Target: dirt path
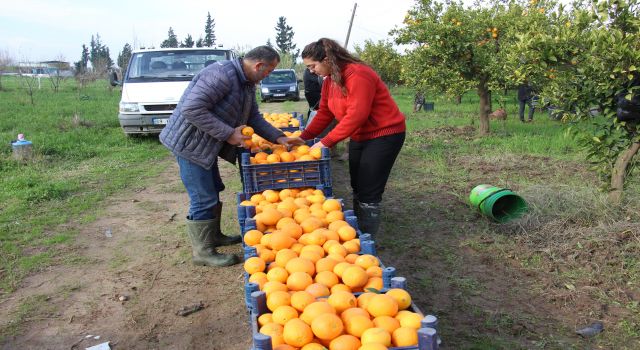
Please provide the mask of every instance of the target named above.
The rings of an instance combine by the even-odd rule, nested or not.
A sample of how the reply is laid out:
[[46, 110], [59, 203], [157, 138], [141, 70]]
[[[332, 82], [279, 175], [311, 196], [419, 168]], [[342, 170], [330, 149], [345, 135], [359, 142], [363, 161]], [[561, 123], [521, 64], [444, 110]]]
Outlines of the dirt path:
[[[0, 343], [1, 349], [79, 349], [109, 341], [113, 349], [202, 349], [247, 350], [250, 346], [250, 330], [242, 293], [242, 267], [218, 268], [193, 267], [189, 262], [190, 248], [184, 237], [184, 215], [188, 200], [177, 175], [177, 168], [172, 159], [166, 159], [167, 169], [158, 179], [157, 183], [129, 194], [110, 199], [108, 205], [96, 215], [99, 219], [88, 224], [68, 223], [77, 227], [79, 234], [70, 254], [81, 263], [57, 265], [27, 278], [18, 290], [1, 306], [0, 315], [3, 323], [16, 318], [16, 314], [26, 308], [31, 310], [25, 324], [16, 334]], [[179, 308], [203, 302], [206, 308], [187, 317], [176, 316]], [[228, 218], [227, 227], [236, 227], [231, 220], [234, 204], [224, 208]], [[225, 191], [223, 201], [236, 204], [232, 191]], [[240, 253], [240, 245], [225, 250]], [[230, 166], [223, 171], [235, 171]], [[105, 233], [110, 229], [111, 238]]]

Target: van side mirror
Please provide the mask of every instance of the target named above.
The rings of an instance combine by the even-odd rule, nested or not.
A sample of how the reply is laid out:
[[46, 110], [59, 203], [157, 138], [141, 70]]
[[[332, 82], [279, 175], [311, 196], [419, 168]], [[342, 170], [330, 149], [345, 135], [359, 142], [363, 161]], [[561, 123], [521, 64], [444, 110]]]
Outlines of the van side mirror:
[[116, 71], [110, 71], [109, 74], [109, 82], [111, 86], [115, 86], [114, 87], [122, 84], [118, 79]]

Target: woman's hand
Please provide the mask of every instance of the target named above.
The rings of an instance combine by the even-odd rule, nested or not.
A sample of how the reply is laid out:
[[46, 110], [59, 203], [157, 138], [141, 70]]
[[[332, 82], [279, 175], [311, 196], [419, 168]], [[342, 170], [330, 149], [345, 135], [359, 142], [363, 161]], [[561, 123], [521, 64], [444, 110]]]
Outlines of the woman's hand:
[[326, 149], [326, 146], [320, 141], [316, 143], [309, 149], [321, 148], [325, 147]]

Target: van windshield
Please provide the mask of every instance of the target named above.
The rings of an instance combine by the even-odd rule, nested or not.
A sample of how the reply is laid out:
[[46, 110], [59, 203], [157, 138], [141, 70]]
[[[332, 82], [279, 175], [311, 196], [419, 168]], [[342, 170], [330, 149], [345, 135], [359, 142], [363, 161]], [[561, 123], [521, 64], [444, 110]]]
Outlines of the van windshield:
[[217, 61], [232, 59], [230, 50], [199, 49], [196, 50], [153, 51], [134, 53], [129, 64], [125, 81], [130, 83], [141, 82], [166, 81], [190, 81], [193, 77], [196, 74], [206, 66]]
[[277, 84], [296, 83], [296, 77], [294, 72], [290, 71], [274, 71], [261, 82], [264, 84]]

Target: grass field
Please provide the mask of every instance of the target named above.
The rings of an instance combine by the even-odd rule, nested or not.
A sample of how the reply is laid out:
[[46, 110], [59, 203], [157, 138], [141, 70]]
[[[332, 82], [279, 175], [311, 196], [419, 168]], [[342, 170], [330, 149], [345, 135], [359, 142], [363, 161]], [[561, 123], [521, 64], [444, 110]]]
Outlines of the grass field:
[[[635, 348], [640, 337], [640, 217], [640, 182], [637, 168], [629, 177], [626, 203], [621, 207], [610, 207], [597, 189], [601, 183], [584, 162], [584, 154], [558, 121], [550, 120], [545, 113], [536, 113], [534, 123], [522, 124], [517, 120], [515, 98], [507, 104], [508, 120], [491, 122], [492, 135], [480, 139], [476, 136], [478, 97], [472, 92], [465, 95], [459, 105], [441, 97], [426, 99], [435, 102], [435, 111], [412, 113], [413, 92], [408, 89], [395, 87], [392, 94], [407, 117], [408, 135], [385, 195], [385, 204], [395, 208], [385, 216], [384, 230], [400, 234], [380, 241], [388, 260], [410, 264], [413, 257], [437, 257], [438, 264], [403, 269], [419, 302], [442, 315], [443, 337], [455, 348], [484, 349], [526, 348], [518, 338], [534, 338], [538, 348]], [[167, 166], [168, 152], [152, 137], [126, 138], [117, 121], [118, 90], [110, 91], [105, 80], [79, 90], [74, 80], [65, 81], [57, 94], [42, 80], [42, 89], [34, 91], [33, 105], [19, 78], [4, 77], [0, 100], [0, 184], [0, 299], [10, 296], [25, 276], [51, 265], [84, 263], [64, 251], [78, 233], [61, 229], [67, 221], [91, 222], [100, 215], [101, 203], [109, 196], [146, 186]], [[513, 331], [519, 325], [540, 322], [517, 314], [518, 310], [493, 312], [477, 298], [498, 291], [487, 286], [497, 281], [507, 286], [521, 282], [533, 295], [558, 308], [557, 318], [566, 323], [538, 332], [529, 329]], [[512, 189], [527, 199], [532, 210], [523, 220], [503, 225], [492, 224], [466, 205], [468, 193], [475, 185], [485, 182]], [[595, 319], [607, 320], [607, 331], [596, 340], [587, 342], [550, 336], [555, 331], [566, 336], [577, 324]], [[469, 271], [475, 260], [489, 259], [496, 266], [520, 273], [517, 278], [507, 274], [493, 281], [482, 278], [479, 272]], [[10, 142], [21, 132], [34, 144], [34, 159], [26, 163], [12, 160]], [[349, 194], [345, 167], [336, 166], [335, 194], [346, 198]], [[295, 111], [300, 104], [289, 102], [268, 105], [281, 111]], [[455, 306], [441, 306], [431, 297], [439, 295], [456, 301]], [[481, 323], [463, 325], [463, 315], [472, 314]], [[504, 295], [505, 300], [517, 299], [518, 295]], [[428, 235], [441, 231], [448, 235]]]

